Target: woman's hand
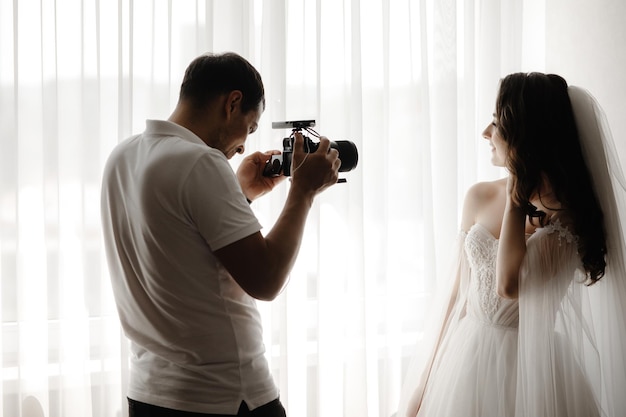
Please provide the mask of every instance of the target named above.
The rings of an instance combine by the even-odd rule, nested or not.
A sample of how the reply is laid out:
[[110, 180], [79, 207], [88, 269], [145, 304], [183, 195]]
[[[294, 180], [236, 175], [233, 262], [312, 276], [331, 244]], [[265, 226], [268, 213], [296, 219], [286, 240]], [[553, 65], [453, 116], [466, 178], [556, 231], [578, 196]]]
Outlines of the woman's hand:
[[510, 204], [512, 199], [514, 183], [515, 182], [512, 174], [507, 175], [506, 191], [507, 199], [507, 204]]

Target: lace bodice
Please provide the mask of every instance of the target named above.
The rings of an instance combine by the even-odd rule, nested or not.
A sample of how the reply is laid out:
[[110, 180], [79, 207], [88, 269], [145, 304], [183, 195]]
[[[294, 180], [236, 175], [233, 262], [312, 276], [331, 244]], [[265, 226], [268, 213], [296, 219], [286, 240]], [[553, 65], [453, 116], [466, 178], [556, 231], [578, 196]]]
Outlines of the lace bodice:
[[465, 239], [465, 250], [471, 270], [470, 282], [468, 292], [468, 307], [467, 311], [469, 316], [487, 323], [507, 327], [517, 327], [518, 317], [518, 308], [516, 300], [502, 299], [496, 292], [495, 268], [498, 245], [498, 241], [489, 231], [479, 224], [475, 224], [468, 232]]

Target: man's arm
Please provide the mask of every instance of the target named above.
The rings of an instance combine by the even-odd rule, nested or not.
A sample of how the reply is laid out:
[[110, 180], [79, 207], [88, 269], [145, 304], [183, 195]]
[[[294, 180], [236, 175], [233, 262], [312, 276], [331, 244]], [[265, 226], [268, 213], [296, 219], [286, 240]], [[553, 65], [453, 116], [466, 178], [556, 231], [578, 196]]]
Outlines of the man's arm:
[[303, 150], [303, 137], [296, 133], [292, 163], [292, 182], [285, 205], [274, 226], [265, 237], [259, 232], [217, 250], [215, 254], [224, 266], [243, 289], [253, 297], [262, 300], [272, 300], [278, 295], [284, 286], [297, 257], [299, 251], [307, 217], [316, 195], [337, 182], [340, 163], [337, 150], [331, 149], [329, 140], [323, 137], [316, 152], [307, 155]]

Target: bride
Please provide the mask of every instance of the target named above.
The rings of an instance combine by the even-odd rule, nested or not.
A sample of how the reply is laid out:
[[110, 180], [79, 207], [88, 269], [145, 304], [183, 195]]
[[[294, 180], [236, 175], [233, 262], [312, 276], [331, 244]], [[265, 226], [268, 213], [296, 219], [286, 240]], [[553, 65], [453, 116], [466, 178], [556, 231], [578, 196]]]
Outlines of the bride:
[[493, 121], [482, 133], [492, 146], [492, 164], [508, 168], [509, 178], [473, 185], [466, 195], [457, 247], [457, 259], [448, 289], [441, 291], [439, 316], [418, 346], [406, 379], [398, 415], [414, 417], [503, 417], [626, 416], [626, 256], [620, 208], [626, 208], [624, 181], [603, 113], [593, 98], [585, 90], [568, 85], [559, 75], [515, 73], [501, 79]]

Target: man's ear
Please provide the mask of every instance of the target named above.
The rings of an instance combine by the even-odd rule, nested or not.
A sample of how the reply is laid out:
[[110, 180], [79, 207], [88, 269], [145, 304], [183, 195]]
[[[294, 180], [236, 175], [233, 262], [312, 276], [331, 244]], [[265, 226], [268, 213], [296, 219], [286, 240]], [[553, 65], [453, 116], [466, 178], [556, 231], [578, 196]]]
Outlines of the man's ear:
[[241, 91], [237, 90], [232, 90], [228, 95], [224, 103], [225, 107], [225, 111], [228, 118], [233, 114], [241, 109], [241, 104], [243, 95]]

